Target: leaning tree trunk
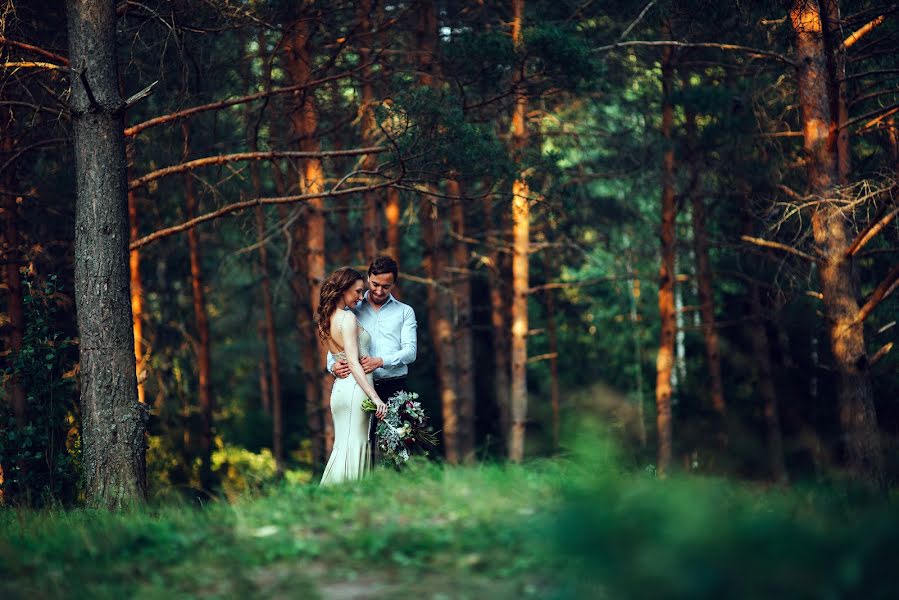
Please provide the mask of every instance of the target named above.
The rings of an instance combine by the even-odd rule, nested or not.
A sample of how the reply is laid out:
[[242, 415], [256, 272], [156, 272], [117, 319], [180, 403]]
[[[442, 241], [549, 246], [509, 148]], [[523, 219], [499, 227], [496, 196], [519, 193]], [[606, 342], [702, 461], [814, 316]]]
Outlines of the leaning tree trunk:
[[674, 290], [675, 280], [674, 270], [676, 245], [675, 232], [676, 208], [674, 185], [674, 154], [671, 137], [674, 111], [671, 96], [673, 76], [672, 51], [667, 47], [663, 50], [662, 67], [662, 134], [664, 147], [663, 158], [661, 207], [661, 241], [658, 302], [660, 317], [660, 340], [656, 368], [657, 372], [656, 389], [658, 452], [657, 467], [659, 475], [665, 475], [670, 468], [672, 457], [672, 425], [671, 402], [672, 390], [671, 379], [674, 362], [676, 323]]
[[[200, 479], [201, 487], [205, 490], [210, 490], [212, 486], [211, 462], [213, 445], [213, 418], [214, 402], [211, 383], [211, 359], [209, 323], [205, 295], [199, 235], [197, 228], [193, 227], [187, 231], [188, 240], [192, 295], [197, 334], [198, 403], [201, 420], [200, 445], [201, 463]], [[194, 187], [193, 175], [188, 172], [185, 176], [185, 209], [187, 221], [192, 219], [198, 214], [198, 203]], [[182, 126], [184, 141], [183, 161], [188, 162], [190, 154], [189, 129], [185, 122]]]
[[818, 258], [818, 269], [828, 334], [835, 367], [840, 379], [838, 392], [841, 424], [850, 474], [858, 480], [877, 488], [884, 486], [883, 459], [870, 379], [862, 316], [859, 310], [857, 272], [847, 251], [852, 241], [845, 213], [837, 200], [839, 175], [836, 136], [838, 117], [831, 113], [828, 97], [829, 80], [823, 38], [821, 15], [817, 1], [812, 0], [795, 0], [789, 15], [795, 33], [798, 70], [797, 79], [803, 124], [804, 144], [808, 169], [809, 191], [819, 202], [813, 212], [811, 221]]
[[[519, 173], [513, 184], [512, 197], [513, 247], [512, 269], [513, 289], [512, 308], [510, 401], [511, 415], [511, 427], [508, 443], [508, 456], [514, 463], [523, 460], [528, 406], [527, 381], [527, 338], [529, 326], [528, 313], [529, 277], [530, 193], [524, 172], [523, 165], [519, 164]], [[526, 116], [527, 106], [527, 97], [524, 91], [524, 64], [521, 64], [516, 78], [515, 107], [512, 119], [512, 133], [517, 160], [521, 161], [521, 154], [527, 144]], [[524, 0], [513, 0], [512, 40], [517, 49], [521, 49]]]
[[118, 92], [115, 42], [116, 20], [114, 3], [101, 0], [67, 0], [67, 24], [72, 75], [71, 110], [74, 138], [76, 181], [75, 292], [80, 342], [81, 397], [84, 482], [89, 506], [117, 508], [146, 498], [145, 446], [146, 412], [137, 397], [133, 332], [129, 290], [129, 234], [123, 112], [124, 104]]

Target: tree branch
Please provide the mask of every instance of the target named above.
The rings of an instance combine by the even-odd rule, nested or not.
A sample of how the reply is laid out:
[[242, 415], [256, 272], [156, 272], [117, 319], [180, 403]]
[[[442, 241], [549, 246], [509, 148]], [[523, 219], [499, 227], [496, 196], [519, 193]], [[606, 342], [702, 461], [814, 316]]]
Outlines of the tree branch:
[[848, 49], [862, 37], [884, 22], [886, 18], [886, 14], [882, 14], [858, 29], [844, 40], [842, 45], [844, 49]]
[[859, 310], [854, 322], [856, 324], [864, 321], [883, 300], [887, 299], [899, 284], [899, 264], [897, 264], [870, 295], [863, 306]]
[[880, 108], [855, 118], [849, 120], [842, 125], [841, 129], [874, 116], [875, 118], [864, 125], [860, 130], [863, 131], [872, 128], [889, 116], [899, 111], [899, 101], [890, 106]]
[[126, 128], [123, 134], [127, 137], [132, 137], [149, 128], [167, 123], [203, 112], [213, 110], [217, 110], [240, 104], [254, 101], [274, 95], [290, 93], [313, 87], [332, 81], [348, 77], [369, 66], [369, 63], [342, 73], [311, 81], [300, 84], [268, 90], [249, 95], [231, 99], [223, 100], [193, 107], [165, 115], [159, 116]]
[[871, 223], [865, 229], [860, 232], [854, 241], [846, 251], [846, 256], [849, 257], [853, 256], [872, 239], [886, 227], [899, 213], [899, 206], [896, 206], [893, 210], [888, 213], [878, 220]]
[[139, 188], [154, 180], [167, 176], [172, 175], [207, 166], [224, 164], [232, 162], [255, 160], [267, 160], [283, 158], [296, 158], [300, 159], [319, 158], [344, 157], [385, 152], [387, 149], [382, 146], [332, 151], [311, 152], [305, 151], [279, 151], [247, 152], [207, 157], [197, 159], [151, 172], [129, 182], [129, 191]]
[[787, 252], [811, 262], [815, 262], [815, 258], [812, 256], [790, 246], [780, 243], [744, 235], [740, 238], [746, 242], [756, 245], [769, 248], [776, 249]]
[[68, 66], [69, 62], [67, 58], [58, 54], [48, 51], [36, 46], [22, 42], [11, 40], [3, 36], [0, 36], [0, 45], [8, 45], [20, 48], [50, 59], [62, 64], [63, 65]]
[[[159, 239], [190, 229], [202, 223], [249, 208], [262, 205], [289, 204], [310, 200], [316, 198], [336, 197], [367, 192], [395, 185], [397, 179], [381, 183], [365, 186], [359, 186], [337, 191], [329, 191], [317, 193], [275, 197], [259, 198], [233, 203], [206, 214], [198, 216], [178, 225], [162, 229], [131, 242], [129, 249], [133, 251]], [[405, 273], [403, 278], [409, 278]]]
[[657, 0], [650, 0], [637, 17], [624, 31], [619, 38], [619, 42], [620, 41], [624, 40], [627, 36], [633, 29], [643, 18], [650, 8], [655, 4]]
[[740, 45], [718, 43], [700, 42], [692, 43], [663, 40], [657, 41], [625, 41], [596, 48], [595, 51], [602, 52], [613, 50], [622, 47], [639, 46], [662, 47], [695, 48], [707, 48], [746, 53], [754, 57], [761, 57], [768, 58], [780, 61], [792, 66], [796, 66], [795, 62], [784, 55], [768, 51]]
[[14, 62], [8, 62], [0, 64], [0, 68], [41, 68], [51, 70], [64, 70], [68, 68], [65, 66], [46, 62], [34, 61], [16, 61]]

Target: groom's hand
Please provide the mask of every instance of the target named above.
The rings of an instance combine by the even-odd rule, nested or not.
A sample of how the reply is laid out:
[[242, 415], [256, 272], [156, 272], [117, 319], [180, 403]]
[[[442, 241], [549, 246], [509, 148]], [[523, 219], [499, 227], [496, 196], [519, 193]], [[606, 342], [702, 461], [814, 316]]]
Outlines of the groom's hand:
[[341, 379], [345, 378], [350, 375], [351, 372], [347, 361], [342, 360], [336, 362], [333, 367], [332, 372], [336, 377]]
[[366, 374], [370, 373], [377, 369], [382, 367], [384, 363], [383, 359], [378, 357], [363, 357], [359, 360], [363, 369]]

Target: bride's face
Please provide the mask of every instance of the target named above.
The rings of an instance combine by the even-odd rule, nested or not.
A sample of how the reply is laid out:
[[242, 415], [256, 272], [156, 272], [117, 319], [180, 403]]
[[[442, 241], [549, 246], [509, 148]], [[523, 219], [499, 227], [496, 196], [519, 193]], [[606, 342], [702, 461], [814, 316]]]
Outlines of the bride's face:
[[344, 292], [343, 299], [346, 306], [353, 308], [363, 299], [364, 289], [364, 284], [362, 279], [356, 281], [353, 285]]

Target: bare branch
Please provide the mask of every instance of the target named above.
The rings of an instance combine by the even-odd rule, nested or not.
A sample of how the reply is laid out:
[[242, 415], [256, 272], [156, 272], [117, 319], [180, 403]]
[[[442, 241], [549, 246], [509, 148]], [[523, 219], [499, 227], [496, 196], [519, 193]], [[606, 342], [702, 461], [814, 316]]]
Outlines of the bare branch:
[[154, 180], [206, 166], [253, 160], [268, 160], [284, 158], [296, 158], [301, 159], [343, 157], [382, 153], [388, 149], [382, 147], [363, 148], [316, 152], [300, 151], [279, 151], [247, 152], [201, 158], [156, 170], [129, 182], [129, 190], [133, 190], [141, 187]]
[[888, 342], [881, 347], [869, 360], [869, 365], [872, 366], [874, 365], [888, 353], [889, 353], [894, 345], [894, 342]]
[[899, 284], [899, 265], [897, 263], [884, 279], [871, 294], [860, 309], [855, 319], [853, 324], [859, 323], [865, 320], [881, 302], [889, 297]]
[[67, 66], [69, 62], [67, 58], [58, 54], [54, 53], [33, 45], [9, 39], [3, 36], [0, 36], [0, 45], [7, 45], [17, 47], [45, 57]]
[[13, 62], [8, 62], [0, 64], [0, 68], [8, 69], [11, 68], [41, 68], [51, 70], [64, 70], [68, 68], [63, 65], [59, 65], [51, 63], [36, 61], [17, 61]]
[[879, 16], [865, 24], [865, 25], [858, 29], [845, 39], [842, 44], [844, 49], [848, 49], [849, 48], [865, 35], [884, 22], [886, 18], [886, 14]]
[[332, 81], [349, 77], [371, 64], [365, 64], [345, 72], [300, 84], [268, 90], [249, 95], [201, 105], [153, 118], [125, 129], [124, 133], [125, 137], [132, 137], [149, 128], [191, 116], [198, 113], [213, 110], [217, 110], [240, 104], [254, 101], [274, 95], [290, 93], [313, 87]]
[[861, 130], [863, 131], [872, 128], [888, 117], [897, 112], [899, 112], [899, 101], [890, 106], [880, 108], [855, 118], [846, 121], [841, 127], [841, 129], [874, 116], [875, 118], [864, 125]]
[[158, 84], [158, 79], [142, 90], [136, 93], [127, 99], [124, 106], [123, 110], [127, 110], [134, 106], [138, 102], [152, 93], [152, 89]]
[[845, 255], [848, 257], [854, 256], [865, 245], [879, 233], [899, 214], [899, 206], [896, 207], [880, 219], [871, 223], [863, 230], [859, 234], [847, 250]]
[[[249, 208], [261, 205], [288, 204], [306, 201], [316, 198], [336, 197], [366, 192], [388, 187], [395, 184], [397, 180], [392, 180], [381, 183], [365, 186], [359, 186], [337, 191], [329, 191], [317, 193], [275, 197], [259, 198], [233, 203], [206, 214], [198, 216], [183, 223], [154, 232], [132, 242], [129, 247], [130, 250], [135, 250], [157, 240], [192, 228], [202, 223]], [[410, 278], [404, 274], [404, 278]]]
[[655, 4], [657, 0], [650, 0], [637, 17], [625, 30], [619, 38], [619, 41], [623, 41], [632, 30], [643, 18], [650, 8]]
[[787, 252], [811, 262], [815, 261], [814, 257], [788, 245], [777, 242], [766, 240], [745, 235], [740, 238], [746, 242], [763, 247], [775, 249]]
[[689, 43], [666, 40], [658, 40], [656, 41], [625, 41], [596, 48], [595, 50], [599, 52], [603, 52], [612, 50], [623, 47], [638, 46], [661, 47], [696, 48], [707, 48], [746, 53], [753, 57], [760, 57], [772, 59], [780, 61], [795, 67], [796, 63], [784, 55], [768, 51], [740, 45], [718, 43], [702, 42]]

